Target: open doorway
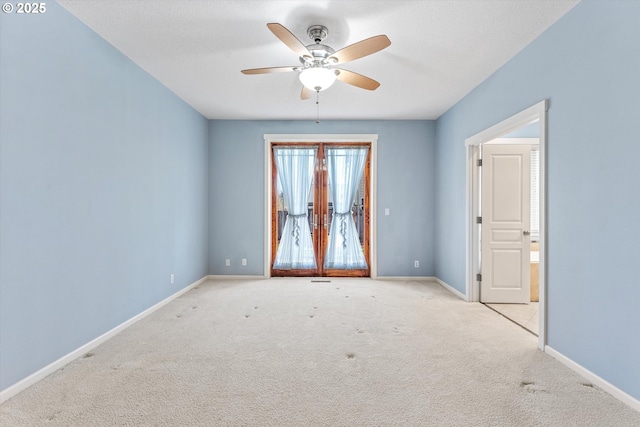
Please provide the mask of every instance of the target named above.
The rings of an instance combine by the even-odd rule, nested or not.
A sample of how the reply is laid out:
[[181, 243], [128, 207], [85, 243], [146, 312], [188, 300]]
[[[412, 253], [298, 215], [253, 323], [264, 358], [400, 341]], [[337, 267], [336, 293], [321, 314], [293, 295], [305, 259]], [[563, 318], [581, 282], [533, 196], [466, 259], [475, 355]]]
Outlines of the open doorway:
[[[497, 306], [505, 317], [521, 316], [513, 320], [538, 335], [538, 347], [543, 350], [546, 342], [545, 326], [545, 172], [544, 156], [546, 145], [546, 100], [527, 109], [467, 139], [467, 262], [467, 297], [469, 301], [490, 303]], [[531, 185], [532, 180], [537, 184], [536, 195]], [[538, 170], [535, 177], [530, 173], [534, 167]], [[489, 205], [481, 203], [482, 199], [490, 201]], [[537, 322], [537, 328], [531, 326], [531, 322]]]
[[[480, 223], [480, 263], [483, 276], [481, 284], [480, 302], [537, 336], [539, 335], [539, 245], [540, 241], [539, 210], [539, 120], [498, 138], [480, 145], [481, 158], [485, 160], [480, 175], [480, 213], [487, 221], [486, 230]], [[500, 228], [490, 221], [495, 214], [495, 206], [502, 196], [513, 206], [516, 216], [522, 216], [526, 224], [512, 235], [516, 237], [515, 242], [494, 242], [495, 235], [511, 236], [504, 231], [514, 229], [513, 220], [508, 222], [503, 221]], [[492, 264], [499, 264], [500, 258], [507, 258], [504, 262], [508, 264], [509, 270], [515, 273], [515, 280], [502, 273], [502, 283], [496, 283], [492, 270]], [[516, 177], [498, 176], [504, 167], [510, 160], [515, 161], [516, 165], [512, 169]], [[499, 183], [484, 182], [487, 180], [508, 180], [513, 182]], [[496, 187], [501, 191], [500, 197], [491, 194]], [[502, 162], [502, 166], [493, 164], [496, 158]], [[508, 255], [495, 257], [493, 251]], [[514, 181], [520, 182], [524, 188], [519, 189]], [[509, 292], [519, 292], [515, 299]], [[490, 289], [492, 284], [497, 286], [497, 290]], [[517, 194], [513, 196], [514, 188]], [[518, 201], [518, 196], [524, 196]], [[488, 251], [487, 256], [482, 256]]]

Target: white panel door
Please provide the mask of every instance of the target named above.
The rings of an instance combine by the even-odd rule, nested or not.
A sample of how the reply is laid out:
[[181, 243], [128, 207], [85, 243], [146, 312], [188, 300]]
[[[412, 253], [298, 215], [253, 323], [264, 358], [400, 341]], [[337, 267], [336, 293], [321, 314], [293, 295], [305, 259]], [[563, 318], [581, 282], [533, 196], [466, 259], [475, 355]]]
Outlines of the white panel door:
[[481, 187], [481, 272], [480, 301], [488, 303], [530, 303], [530, 295], [530, 145], [498, 145], [484, 144], [482, 148]]

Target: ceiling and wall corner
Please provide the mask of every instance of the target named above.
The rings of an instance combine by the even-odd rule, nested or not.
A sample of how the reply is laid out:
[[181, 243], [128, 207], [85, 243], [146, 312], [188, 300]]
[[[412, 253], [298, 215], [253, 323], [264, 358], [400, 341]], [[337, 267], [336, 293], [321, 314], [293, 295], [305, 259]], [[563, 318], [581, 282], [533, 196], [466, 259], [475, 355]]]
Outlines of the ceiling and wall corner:
[[346, 64], [344, 68], [371, 77], [382, 84], [373, 92], [352, 87], [340, 82], [320, 94], [320, 119], [361, 120], [377, 120], [436, 119], [516, 54], [579, 2], [575, 0], [465, 1], [288, 1], [183, 0], [179, 1], [114, 1], [60, 0], [60, 4], [208, 119], [236, 119], [273, 120], [316, 119], [315, 99], [300, 101], [301, 86], [296, 73], [249, 76], [240, 74], [241, 69], [261, 67], [300, 65], [297, 56], [273, 35], [265, 25], [270, 22], [280, 22], [305, 44], [313, 43], [306, 35], [309, 25], [320, 24], [327, 26], [329, 34], [323, 42], [336, 50], [371, 36], [385, 34], [391, 39], [391, 46], [373, 55]]

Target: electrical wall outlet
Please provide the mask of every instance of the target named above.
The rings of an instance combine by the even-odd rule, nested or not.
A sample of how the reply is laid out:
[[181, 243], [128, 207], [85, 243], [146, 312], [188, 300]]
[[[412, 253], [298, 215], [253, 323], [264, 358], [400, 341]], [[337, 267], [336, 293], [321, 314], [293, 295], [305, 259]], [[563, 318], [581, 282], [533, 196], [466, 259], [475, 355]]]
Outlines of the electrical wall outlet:
[[170, 284], [174, 284], [174, 274], [171, 274], [170, 277]]
[[241, 265], [244, 266], [248, 265], [247, 264], [247, 259], [245, 258], [244, 257], [241, 261]]
[[415, 260], [414, 262], [414, 266], [415, 268], [419, 268], [419, 260]]
[[229, 267], [231, 264], [231, 263], [230, 259], [226, 259], [225, 262], [225, 266]]

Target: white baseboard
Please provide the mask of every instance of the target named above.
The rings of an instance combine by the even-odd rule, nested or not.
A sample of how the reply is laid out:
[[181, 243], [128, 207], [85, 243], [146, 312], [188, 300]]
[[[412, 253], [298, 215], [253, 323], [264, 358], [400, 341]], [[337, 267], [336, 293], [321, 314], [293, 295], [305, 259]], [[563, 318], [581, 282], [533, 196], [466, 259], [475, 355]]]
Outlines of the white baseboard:
[[[270, 279], [271, 277], [262, 275], [210, 275], [206, 277], [209, 280], [233, 280]], [[378, 276], [375, 278], [371, 277], [372, 280], [379, 280], [408, 281], [415, 280], [426, 281], [435, 281], [437, 278], [430, 276]], [[292, 277], [273, 277], [279, 279], [287, 278], [296, 279], [313, 278], [313, 276], [303, 277]], [[315, 278], [332, 279], [328, 275], [327, 277], [315, 277]]]
[[467, 296], [450, 285], [443, 281], [437, 278], [435, 278], [435, 282], [463, 300], [468, 302], [468, 300]]
[[114, 328], [55, 361], [13, 385], [8, 387], [0, 392], [0, 403], [2, 403], [34, 384], [86, 353], [108, 340], [130, 326], [149, 315], [210, 278], [206, 276], [201, 279], [186, 287], [178, 291], [165, 299]]
[[399, 281], [435, 281], [436, 279], [435, 277], [429, 276], [378, 276], [374, 279], [376, 280], [380, 280]]
[[622, 402], [626, 404], [636, 411], [640, 412], [640, 400], [636, 399], [587, 369], [567, 357], [547, 345], [544, 351], [550, 356], [591, 382], [595, 385], [601, 388]]

